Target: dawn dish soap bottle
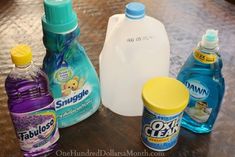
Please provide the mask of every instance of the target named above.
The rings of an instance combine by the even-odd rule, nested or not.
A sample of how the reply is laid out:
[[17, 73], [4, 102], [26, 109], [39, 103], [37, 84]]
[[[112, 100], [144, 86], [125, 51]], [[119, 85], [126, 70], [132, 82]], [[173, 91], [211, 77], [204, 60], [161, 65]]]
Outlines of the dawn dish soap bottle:
[[182, 126], [194, 132], [199, 133], [206, 133], [211, 132], [218, 113], [220, 108], [221, 102], [223, 98], [225, 88], [224, 81], [221, 70], [222, 70], [222, 61], [221, 57], [219, 53], [218, 38], [218, 31], [209, 29], [204, 36], [203, 34], [202, 40], [194, 51], [189, 57], [186, 62], [181, 69], [179, 73], [177, 78], [186, 85], [190, 92], [190, 101], [184, 113], [182, 120]]
[[44, 4], [45, 14], [42, 18], [43, 34], [43, 41], [46, 48], [46, 55], [43, 62], [43, 69], [46, 73], [48, 75], [50, 88], [55, 100], [56, 113], [58, 118], [59, 128], [62, 128], [70, 126], [83, 120], [93, 114], [98, 108], [100, 104], [100, 89], [98, 77], [96, 72], [84, 49], [80, 44], [77, 39], [80, 33], [80, 30], [78, 26], [78, 20], [76, 14], [72, 8], [72, 0], [44, 0]]

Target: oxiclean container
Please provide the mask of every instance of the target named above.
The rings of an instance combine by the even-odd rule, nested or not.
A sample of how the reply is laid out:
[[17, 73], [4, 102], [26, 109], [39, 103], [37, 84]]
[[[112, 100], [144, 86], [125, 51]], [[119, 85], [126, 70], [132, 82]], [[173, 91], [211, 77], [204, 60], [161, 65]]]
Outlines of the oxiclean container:
[[170, 149], [176, 145], [180, 128], [181, 120], [183, 112], [189, 101], [189, 92], [185, 86], [179, 81], [175, 79], [167, 77], [159, 77], [149, 80], [144, 86], [142, 92], [142, 97], [144, 105], [143, 115], [142, 120], [142, 127], [141, 136], [143, 144], [149, 148], [156, 151], [165, 151]]

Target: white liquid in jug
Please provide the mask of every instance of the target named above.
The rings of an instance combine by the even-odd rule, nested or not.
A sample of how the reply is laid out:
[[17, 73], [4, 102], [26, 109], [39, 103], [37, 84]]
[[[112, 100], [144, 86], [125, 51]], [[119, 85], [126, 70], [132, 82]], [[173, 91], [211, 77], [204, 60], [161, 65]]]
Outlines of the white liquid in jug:
[[100, 68], [101, 90], [103, 104], [114, 112], [126, 116], [138, 116], [142, 114], [143, 106], [141, 95], [142, 86], [150, 78], [158, 76], [168, 76], [169, 70], [169, 62], [170, 48], [168, 38], [163, 24], [154, 18], [148, 16], [144, 16], [144, 11], [142, 17], [139, 15], [137, 16], [141, 18], [135, 18], [134, 13], [129, 10], [138, 5], [143, 5], [135, 2], [133, 7], [133, 3], [129, 3], [126, 7], [126, 15], [122, 14], [118, 14], [110, 17], [104, 46], [100, 56]]

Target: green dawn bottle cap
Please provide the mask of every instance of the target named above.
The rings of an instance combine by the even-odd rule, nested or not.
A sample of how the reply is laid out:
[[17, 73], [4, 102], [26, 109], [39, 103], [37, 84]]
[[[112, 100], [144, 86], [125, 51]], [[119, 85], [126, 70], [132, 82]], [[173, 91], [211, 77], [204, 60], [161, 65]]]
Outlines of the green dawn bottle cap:
[[218, 34], [218, 30], [210, 29], [209, 29], [205, 32], [207, 33], [203, 35], [201, 42], [201, 46], [202, 46], [208, 49], [213, 49], [217, 47], [218, 47], [218, 41], [219, 43]]
[[78, 23], [78, 21], [77, 16], [72, 7], [72, 1], [70, 0], [44, 0], [44, 6], [45, 14], [42, 18], [42, 25], [44, 29], [51, 32], [60, 33], [66, 32], [76, 27]]

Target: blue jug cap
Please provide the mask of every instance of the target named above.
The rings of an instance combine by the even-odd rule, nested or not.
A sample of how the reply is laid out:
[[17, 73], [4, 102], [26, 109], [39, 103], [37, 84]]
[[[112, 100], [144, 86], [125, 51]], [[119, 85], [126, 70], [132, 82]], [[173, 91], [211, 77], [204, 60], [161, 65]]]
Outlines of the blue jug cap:
[[137, 2], [130, 2], [132, 3], [128, 3], [125, 7], [125, 14], [128, 18], [133, 19], [140, 19], [144, 17], [145, 15], [145, 5], [141, 3]]

